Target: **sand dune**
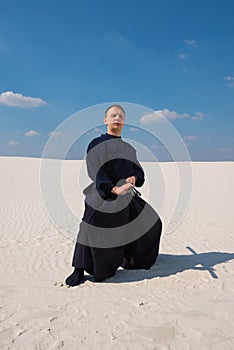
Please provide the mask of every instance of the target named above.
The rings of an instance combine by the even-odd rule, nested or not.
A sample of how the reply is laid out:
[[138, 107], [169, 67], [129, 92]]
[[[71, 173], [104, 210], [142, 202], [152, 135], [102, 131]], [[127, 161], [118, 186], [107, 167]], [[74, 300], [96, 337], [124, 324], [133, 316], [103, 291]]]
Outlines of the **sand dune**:
[[[63, 208], [56, 196], [56, 189], [50, 193], [51, 202], [46, 203], [41, 190], [40, 175], [41, 159], [0, 157], [0, 205], [1, 228], [0, 255], [0, 349], [7, 349], [127, 349], [155, 349], [160, 350], [173, 349], [207, 349], [222, 350], [234, 348], [233, 330], [234, 326], [234, 217], [233, 213], [234, 201], [234, 162], [191, 162], [192, 178], [191, 199], [186, 207], [186, 214], [174, 231], [169, 234], [167, 228], [171, 219], [171, 212], [176, 200], [178, 185], [177, 171], [173, 163], [143, 163], [148, 178], [141, 191], [144, 199], [148, 199], [161, 216], [164, 226], [159, 257], [156, 263], [150, 270], [126, 271], [119, 269], [115, 276], [102, 283], [94, 283], [90, 277], [84, 284], [74, 288], [67, 288], [64, 284], [64, 279], [72, 271], [71, 264], [75, 235], [83, 210], [83, 201], [82, 188], [89, 181], [85, 173], [84, 163], [80, 161], [67, 161], [63, 164], [61, 184], [64, 197], [71, 214], [62, 212]], [[56, 223], [51, 221], [47, 212], [48, 208], [55, 212]], [[53, 182], [53, 174], [52, 179], [48, 177], [48, 193]], [[48, 164], [56, 161], [48, 160]]]

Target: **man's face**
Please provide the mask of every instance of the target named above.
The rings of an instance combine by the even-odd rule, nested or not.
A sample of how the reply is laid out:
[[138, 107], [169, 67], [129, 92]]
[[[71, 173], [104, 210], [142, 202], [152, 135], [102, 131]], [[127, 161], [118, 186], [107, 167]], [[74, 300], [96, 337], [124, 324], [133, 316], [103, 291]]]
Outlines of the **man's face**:
[[108, 129], [109, 132], [118, 133], [120, 133], [122, 130], [124, 126], [125, 117], [124, 113], [120, 108], [116, 107], [112, 107], [109, 111], [108, 109], [107, 115], [104, 119], [104, 123], [107, 125]]

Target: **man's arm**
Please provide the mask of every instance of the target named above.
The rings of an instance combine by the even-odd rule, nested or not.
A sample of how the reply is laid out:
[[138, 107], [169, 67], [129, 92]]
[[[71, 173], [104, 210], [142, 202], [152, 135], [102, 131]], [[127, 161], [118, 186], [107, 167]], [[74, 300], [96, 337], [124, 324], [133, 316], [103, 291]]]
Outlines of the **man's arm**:
[[99, 150], [100, 152], [100, 148], [94, 148], [100, 143], [98, 139], [94, 139], [89, 145], [87, 150], [87, 154], [86, 161], [88, 174], [91, 179], [95, 182], [96, 186], [97, 189], [100, 195], [103, 199], [108, 198], [111, 193], [112, 188], [115, 186], [106, 172], [105, 169], [104, 165], [101, 165], [100, 155], [98, 151]]
[[131, 176], [126, 179], [126, 182], [130, 182], [134, 184], [134, 186], [139, 187], [141, 187], [144, 183], [145, 180], [144, 173], [143, 169], [138, 160], [136, 155], [136, 151], [133, 147], [132, 149], [133, 149], [132, 155], [133, 171], [133, 172]]

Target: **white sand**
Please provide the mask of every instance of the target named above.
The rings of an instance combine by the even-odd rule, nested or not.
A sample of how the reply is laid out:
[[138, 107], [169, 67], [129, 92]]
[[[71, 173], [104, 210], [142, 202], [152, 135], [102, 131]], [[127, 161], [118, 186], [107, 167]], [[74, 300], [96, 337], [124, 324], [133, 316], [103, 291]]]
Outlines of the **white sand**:
[[[234, 162], [192, 163], [193, 175], [193, 191], [190, 207], [181, 223], [172, 234], [163, 233], [160, 254], [156, 264], [149, 270], [129, 271], [118, 270], [116, 276], [103, 283], [93, 283], [90, 279], [80, 286], [71, 289], [61, 285], [72, 270], [71, 264], [74, 242], [60, 232], [50, 221], [45, 210], [40, 191], [39, 180], [40, 160], [29, 158], [14, 158], [0, 157], [0, 211], [1, 215], [0, 272], [0, 349], [116, 349], [200, 349], [234, 349], [234, 214]], [[78, 161], [66, 162], [64, 176], [65, 190], [70, 207], [81, 217], [83, 209], [83, 197], [76, 189], [78, 181], [76, 175]], [[161, 163], [160, 167], [169, 175], [169, 196], [166, 200], [164, 208], [157, 208], [164, 223], [169, 219], [168, 208], [170, 204], [170, 195], [174, 197], [173, 188], [174, 179], [173, 164]], [[156, 171], [153, 163], [145, 163], [144, 168], [148, 174]], [[143, 195], [147, 192], [146, 185], [142, 190]]]

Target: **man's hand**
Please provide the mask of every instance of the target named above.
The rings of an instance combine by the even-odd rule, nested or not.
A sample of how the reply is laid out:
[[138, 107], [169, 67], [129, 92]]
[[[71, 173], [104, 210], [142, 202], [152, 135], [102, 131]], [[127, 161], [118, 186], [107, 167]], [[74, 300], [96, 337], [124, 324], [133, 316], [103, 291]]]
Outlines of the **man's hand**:
[[124, 195], [129, 192], [130, 188], [135, 186], [131, 183], [129, 182], [119, 187], [115, 186], [116, 187], [112, 188], [111, 192], [117, 195]]
[[133, 184], [134, 187], [135, 185], [136, 180], [135, 176], [130, 176], [132, 177], [129, 177], [126, 179], [126, 183], [130, 183]]

